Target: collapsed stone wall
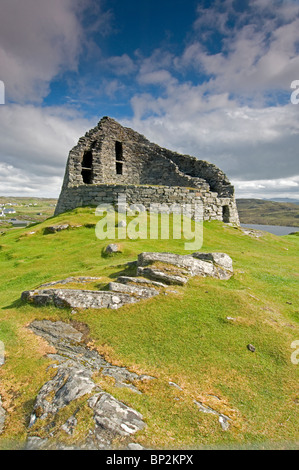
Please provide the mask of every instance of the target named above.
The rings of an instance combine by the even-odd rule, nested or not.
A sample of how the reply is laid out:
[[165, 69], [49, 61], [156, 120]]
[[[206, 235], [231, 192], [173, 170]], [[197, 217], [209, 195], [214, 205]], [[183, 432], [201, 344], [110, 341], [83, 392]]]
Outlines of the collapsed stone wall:
[[72, 150], [69, 155], [62, 189], [55, 215], [79, 206], [97, 205], [103, 202], [115, 202], [115, 194], [121, 191], [126, 193], [129, 202], [133, 204], [138, 203], [148, 206], [150, 202], [171, 203], [176, 202], [182, 204], [189, 202], [197, 193], [205, 207], [205, 220], [215, 219], [238, 224], [239, 222], [233, 187], [224, 173], [214, 165], [187, 155], [182, 155], [160, 147], [156, 144], [149, 142], [144, 136], [129, 128], [125, 128], [111, 118], [104, 117], [95, 128], [86, 133]]

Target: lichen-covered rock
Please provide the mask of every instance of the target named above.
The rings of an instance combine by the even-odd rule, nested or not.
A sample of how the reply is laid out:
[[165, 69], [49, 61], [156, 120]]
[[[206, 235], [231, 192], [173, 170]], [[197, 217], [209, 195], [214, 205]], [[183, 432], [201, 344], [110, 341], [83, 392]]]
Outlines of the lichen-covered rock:
[[224, 253], [220, 253], [216, 252], [210, 253], [204, 253], [196, 252], [191, 255], [197, 259], [199, 259], [205, 261], [209, 261], [213, 263], [215, 265], [217, 265], [221, 267], [226, 270], [233, 272], [233, 265], [232, 260], [228, 254]]
[[163, 283], [140, 277], [120, 276], [116, 279], [118, 283], [129, 284], [133, 284], [151, 286], [159, 288], [163, 288], [167, 287], [167, 285]]
[[155, 289], [146, 287], [139, 287], [127, 284], [120, 283], [114, 282], [110, 282], [108, 286], [109, 290], [116, 292], [126, 293], [135, 296], [143, 298], [149, 298], [159, 294], [159, 293], [160, 292]]
[[92, 371], [88, 368], [72, 366], [68, 361], [64, 364], [60, 365], [55, 376], [44, 385], [39, 392], [35, 403], [33, 412], [31, 416], [30, 427], [34, 424], [37, 418], [42, 419], [46, 419], [49, 414], [55, 416], [59, 410], [65, 407], [75, 400], [87, 394], [91, 393], [96, 386], [92, 378]]
[[6, 412], [2, 405], [1, 395], [0, 398], [0, 434], [2, 433], [4, 429], [5, 421]]
[[107, 254], [120, 253], [121, 251], [120, 246], [117, 244], [110, 244], [105, 248], [104, 253]]
[[65, 230], [67, 230], [69, 228], [69, 224], [59, 224], [57, 225], [49, 226], [44, 229], [44, 233], [54, 233], [59, 232]]
[[[138, 274], [153, 279], [165, 281], [167, 283], [176, 283], [171, 281], [171, 277], [177, 275], [183, 279], [178, 279], [178, 284], [183, 285], [190, 276], [207, 276], [222, 279], [229, 279], [233, 273], [233, 267], [231, 258], [226, 253], [194, 253], [191, 255], [179, 255], [171, 253], [157, 253], [145, 252], [138, 255]], [[161, 263], [166, 266], [174, 266], [180, 269], [182, 271], [176, 273], [172, 272], [168, 269], [161, 269]]]
[[229, 417], [221, 413], [220, 413], [206, 405], [196, 400], [194, 400], [194, 402], [197, 406], [200, 412], [211, 414], [218, 416], [218, 420], [223, 430], [226, 431], [229, 429], [231, 420]]
[[[109, 363], [95, 350], [90, 349], [85, 345], [83, 334], [71, 325], [59, 321], [55, 322], [45, 320], [32, 322], [29, 327], [35, 334], [41, 336], [56, 348], [56, 353], [48, 355], [58, 363], [56, 374], [42, 386], [36, 398], [30, 419], [29, 432], [26, 449], [62, 449], [110, 449], [115, 439], [129, 437], [146, 426], [141, 414], [113, 397], [112, 395], [103, 391], [94, 381], [94, 373], [110, 376], [115, 379], [115, 386], [129, 387], [134, 392], [141, 393], [134, 384], [154, 377], [136, 374], [123, 367], [115, 366]], [[61, 430], [65, 432], [70, 438], [82, 419], [82, 408], [86, 410], [90, 408], [94, 411], [93, 418], [93, 424], [82, 436], [82, 442], [68, 445], [54, 439], [56, 434], [61, 435]], [[59, 422], [58, 414], [63, 408], [67, 417], [67, 409], [72, 410], [64, 423]], [[35, 431], [40, 425], [47, 434], [46, 439], [41, 439], [35, 435]], [[74, 412], [74, 408], [66, 408], [77, 401], [82, 398]]]
[[100, 393], [93, 395], [88, 402], [94, 413], [95, 428], [93, 433], [97, 441], [105, 448], [107, 445], [107, 441], [110, 442], [117, 436], [129, 436], [143, 429], [145, 426], [142, 415], [138, 412], [119, 401], [109, 394], [101, 391]]
[[97, 309], [104, 308], [117, 309], [126, 304], [136, 302], [136, 298], [128, 294], [103, 291], [94, 291], [74, 289], [40, 289], [42, 290], [24, 291], [21, 296], [22, 300], [31, 302], [40, 306], [48, 305], [52, 304], [59, 308], [74, 308], [85, 309], [90, 308]]
[[181, 285], [181, 286], [185, 285], [188, 281], [189, 278], [188, 275], [183, 276], [181, 272], [180, 275], [169, 272], [166, 272], [160, 269], [149, 267], [138, 267], [137, 270], [137, 275], [143, 276], [155, 281], [161, 281], [166, 284]]

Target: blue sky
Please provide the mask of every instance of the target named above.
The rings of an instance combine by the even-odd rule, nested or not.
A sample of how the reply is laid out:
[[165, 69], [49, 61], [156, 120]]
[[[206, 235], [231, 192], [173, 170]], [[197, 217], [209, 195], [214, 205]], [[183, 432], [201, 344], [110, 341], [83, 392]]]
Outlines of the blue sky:
[[10, 0], [1, 0], [0, 35], [0, 78], [5, 84], [5, 104], [0, 105], [0, 195], [59, 196], [68, 153], [82, 135], [106, 114], [140, 132], [159, 145], [212, 162], [224, 170], [235, 185], [237, 197], [287, 197], [299, 199], [299, 167], [298, 163], [299, 133], [299, 106], [291, 103], [291, 83], [299, 79], [299, 2], [291, 0], [126, 0]]

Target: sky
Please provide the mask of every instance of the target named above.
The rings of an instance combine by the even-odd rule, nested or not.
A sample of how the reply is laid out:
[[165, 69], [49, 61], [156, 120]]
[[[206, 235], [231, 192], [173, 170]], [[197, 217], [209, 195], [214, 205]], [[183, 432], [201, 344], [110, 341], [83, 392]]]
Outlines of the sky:
[[224, 171], [235, 186], [237, 198], [299, 198], [299, 0], [21, 0], [0, 0], [0, 196], [59, 197], [68, 154], [78, 140], [104, 116], [109, 116], [143, 134], [151, 141], [169, 149], [214, 163]]

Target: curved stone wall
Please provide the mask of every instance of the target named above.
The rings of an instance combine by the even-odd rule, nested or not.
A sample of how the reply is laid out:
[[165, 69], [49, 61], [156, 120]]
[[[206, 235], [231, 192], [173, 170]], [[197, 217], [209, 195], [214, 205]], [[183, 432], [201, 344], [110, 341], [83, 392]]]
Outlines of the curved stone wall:
[[[139, 185], [114, 185], [104, 184], [102, 185], [82, 185], [66, 189], [62, 193], [55, 211], [55, 215], [72, 210], [78, 207], [91, 206], [95, 207], [103, 203], [112, 204], [117, 204], [119, 195], [125, 195], [128, 204], [141, 204], [148, 210], [153, 203], [173, 205], [171, 204], [178, 204], [182, 206], [189, 204], [195, 205], [197, 203], [203, 203], [203, 220], [218, 220], [235, 224], [239, 224], [238, 213], [234, 199], [230, 198], [219, 198], [217, 193], [206, 190], [201, 191], [197, 189], [167, 186]], [[226, 221], [223, 217], [227, 217]]]

